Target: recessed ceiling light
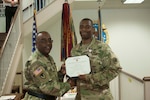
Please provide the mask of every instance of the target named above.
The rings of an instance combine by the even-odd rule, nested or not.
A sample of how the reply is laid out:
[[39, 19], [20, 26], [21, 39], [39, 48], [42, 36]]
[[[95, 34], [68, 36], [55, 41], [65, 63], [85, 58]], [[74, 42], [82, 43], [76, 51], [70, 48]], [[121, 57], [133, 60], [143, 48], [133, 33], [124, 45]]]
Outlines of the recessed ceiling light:
[[143, 2], [145, 0], [122, 0], [123, 2], [123, 4], [138, 4]]
[[99, 1], [97, 0], [74, 0], [77, 1]]

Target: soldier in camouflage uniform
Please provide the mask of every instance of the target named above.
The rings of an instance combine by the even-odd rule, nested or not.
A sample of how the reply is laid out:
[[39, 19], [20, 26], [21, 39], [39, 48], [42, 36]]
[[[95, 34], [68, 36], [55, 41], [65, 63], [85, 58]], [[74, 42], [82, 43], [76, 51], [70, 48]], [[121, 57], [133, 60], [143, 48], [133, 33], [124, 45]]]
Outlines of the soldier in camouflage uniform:
[[25, 75], [25, 77], [27, 81], [25, 84], [26, 88], [27, 88], [27, 92], [25, 95], [24, 100], [56, 100], [57, 95], [58, 96], [61, 96], [69, 90], [71, 86], [70, 85], [69, 83], [63, 83], [58, 81], [58, 75], [55, 63], [53, 59], [49, 54], [51, 50], [52, 46], [52, 42], [53, 42], [48, 32], [43, 31], [39, 33], [36, 38], [36, 46], [37, 50], [32, 54], [26, 63], [25, 70], [24, 69]]
[[103, 43], [100, 41], [93, 38], [93, 31], [94, 33], [93, 23], [91, 19], [86, 18], [80, 21], [80, 34], [82, 39], [80, 43], [78, 44], [72, 49], [71, 54], [73, 56], [87, 55], [88, 56], [90, 60], [91, 72], [90, 74], [83, 75], [79, 75], [77, 85], [77, 92], [76, 100], [113, 100], [113, 98], [109, 88], [109, 82], [114, 79], [118, 75], [121, 70], [121, 67], [118, 60], [115, 55], [111, 50], [111, 49], [107, 44]]

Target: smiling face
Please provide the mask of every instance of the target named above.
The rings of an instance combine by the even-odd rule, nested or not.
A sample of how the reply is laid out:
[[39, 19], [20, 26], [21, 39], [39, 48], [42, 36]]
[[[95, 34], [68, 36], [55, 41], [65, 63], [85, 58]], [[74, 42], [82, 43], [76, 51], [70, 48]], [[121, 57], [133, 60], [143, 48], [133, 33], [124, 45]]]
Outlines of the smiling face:
[[91, 20], [89, 19], [83, 19], [80, 23], [80, 28], [79, 26], [80, 32], [80, 34], [82, 38], [82, 40], [86, 40], [91, 39], [94, 31], [93, 30], [93, 24]]
[[40, 53], [41, 52], [44, 56], [48, 56], [52, 48], [52, 42], [53, 42], [51, 38], [49, 33], [47, 32], [41, 32], [37, 35], [36, 40], [36, 46]]

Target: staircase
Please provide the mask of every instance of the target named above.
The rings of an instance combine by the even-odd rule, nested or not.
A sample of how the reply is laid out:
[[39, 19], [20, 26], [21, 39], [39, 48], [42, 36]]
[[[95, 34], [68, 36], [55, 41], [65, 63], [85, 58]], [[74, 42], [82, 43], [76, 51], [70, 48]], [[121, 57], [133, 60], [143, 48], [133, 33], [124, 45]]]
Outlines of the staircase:
[[[8, 39], [6, 43], [5, 50], [4, 50], [0, 60], [0, 75], [4, 75], [0, 77], [0, 95], [4, 94], [8, 94], [11, 93], [12, 88], [15, 77], [17, 70], [18, 67], [22, 67], [23, 62], [22, 55], [25, 55], [23, 54], [22, 54], [23, 48], [25, 52], [26, 50], [26, 45], [23, 44], [25, 39], [26, 40], [28, 41], [29, 38], [27, 38], [28, 36], [31, 37], [33, 21], [32, 17], [28, 20], [24, 22], [22, 22], [22, 11], [19, 9], [22, 7], [18, 7], [17, 11], [17, 15], [18, 16], [14, 17], [14, 23], [11, 28], [10, 34], [8, 34]], [[39, 28], [45, 25], [46, 21], [47, 23], [49, 19], [54, 18], [60, 11], [61, 13], [62, 7], [63, 2], [64, 4], [64, 0], [57, 0], [51, 4], [51, 6], [49, 5], [39, 12], [37, 13], [36, 18], [38, 22], [37, 27]], [[4, 33], [0, 33], [0, 48], [2, 52], [3, 46], [5, 39], [7, 39], [7, 35]], [[70, 4], [71, 3], [75, 0], [70, 0]], [[54, 9], [56, 10], [51, 10]], [[45, 15], [47, 16], [42, 16]], [[27, 52], [30, 53], [32, 52]], [[21, 1], [23, 0], [19, 0]], [[20, 4], [22, 4], [21, 2]], [[48, 13], [49, 12], [51, 13]]]
[[2, 47], [4, 42], [7, 35], [6, 33], [0, 33], [0, 51]]

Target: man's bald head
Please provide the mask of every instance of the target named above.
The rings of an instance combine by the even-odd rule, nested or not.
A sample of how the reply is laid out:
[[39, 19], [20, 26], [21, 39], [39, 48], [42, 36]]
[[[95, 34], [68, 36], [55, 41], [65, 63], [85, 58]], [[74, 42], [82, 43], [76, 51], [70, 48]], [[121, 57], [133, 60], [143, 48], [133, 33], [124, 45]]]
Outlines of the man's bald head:
[[52, 45], [53, 39], [52, 41], [51, 37], [49, 33], [45, 31], [42, 31], [38, 33], [36, 37], [36, 46], [39, 52], [41, 52], [43, 55], [48, 56], [50, 52], [52, 47]]

